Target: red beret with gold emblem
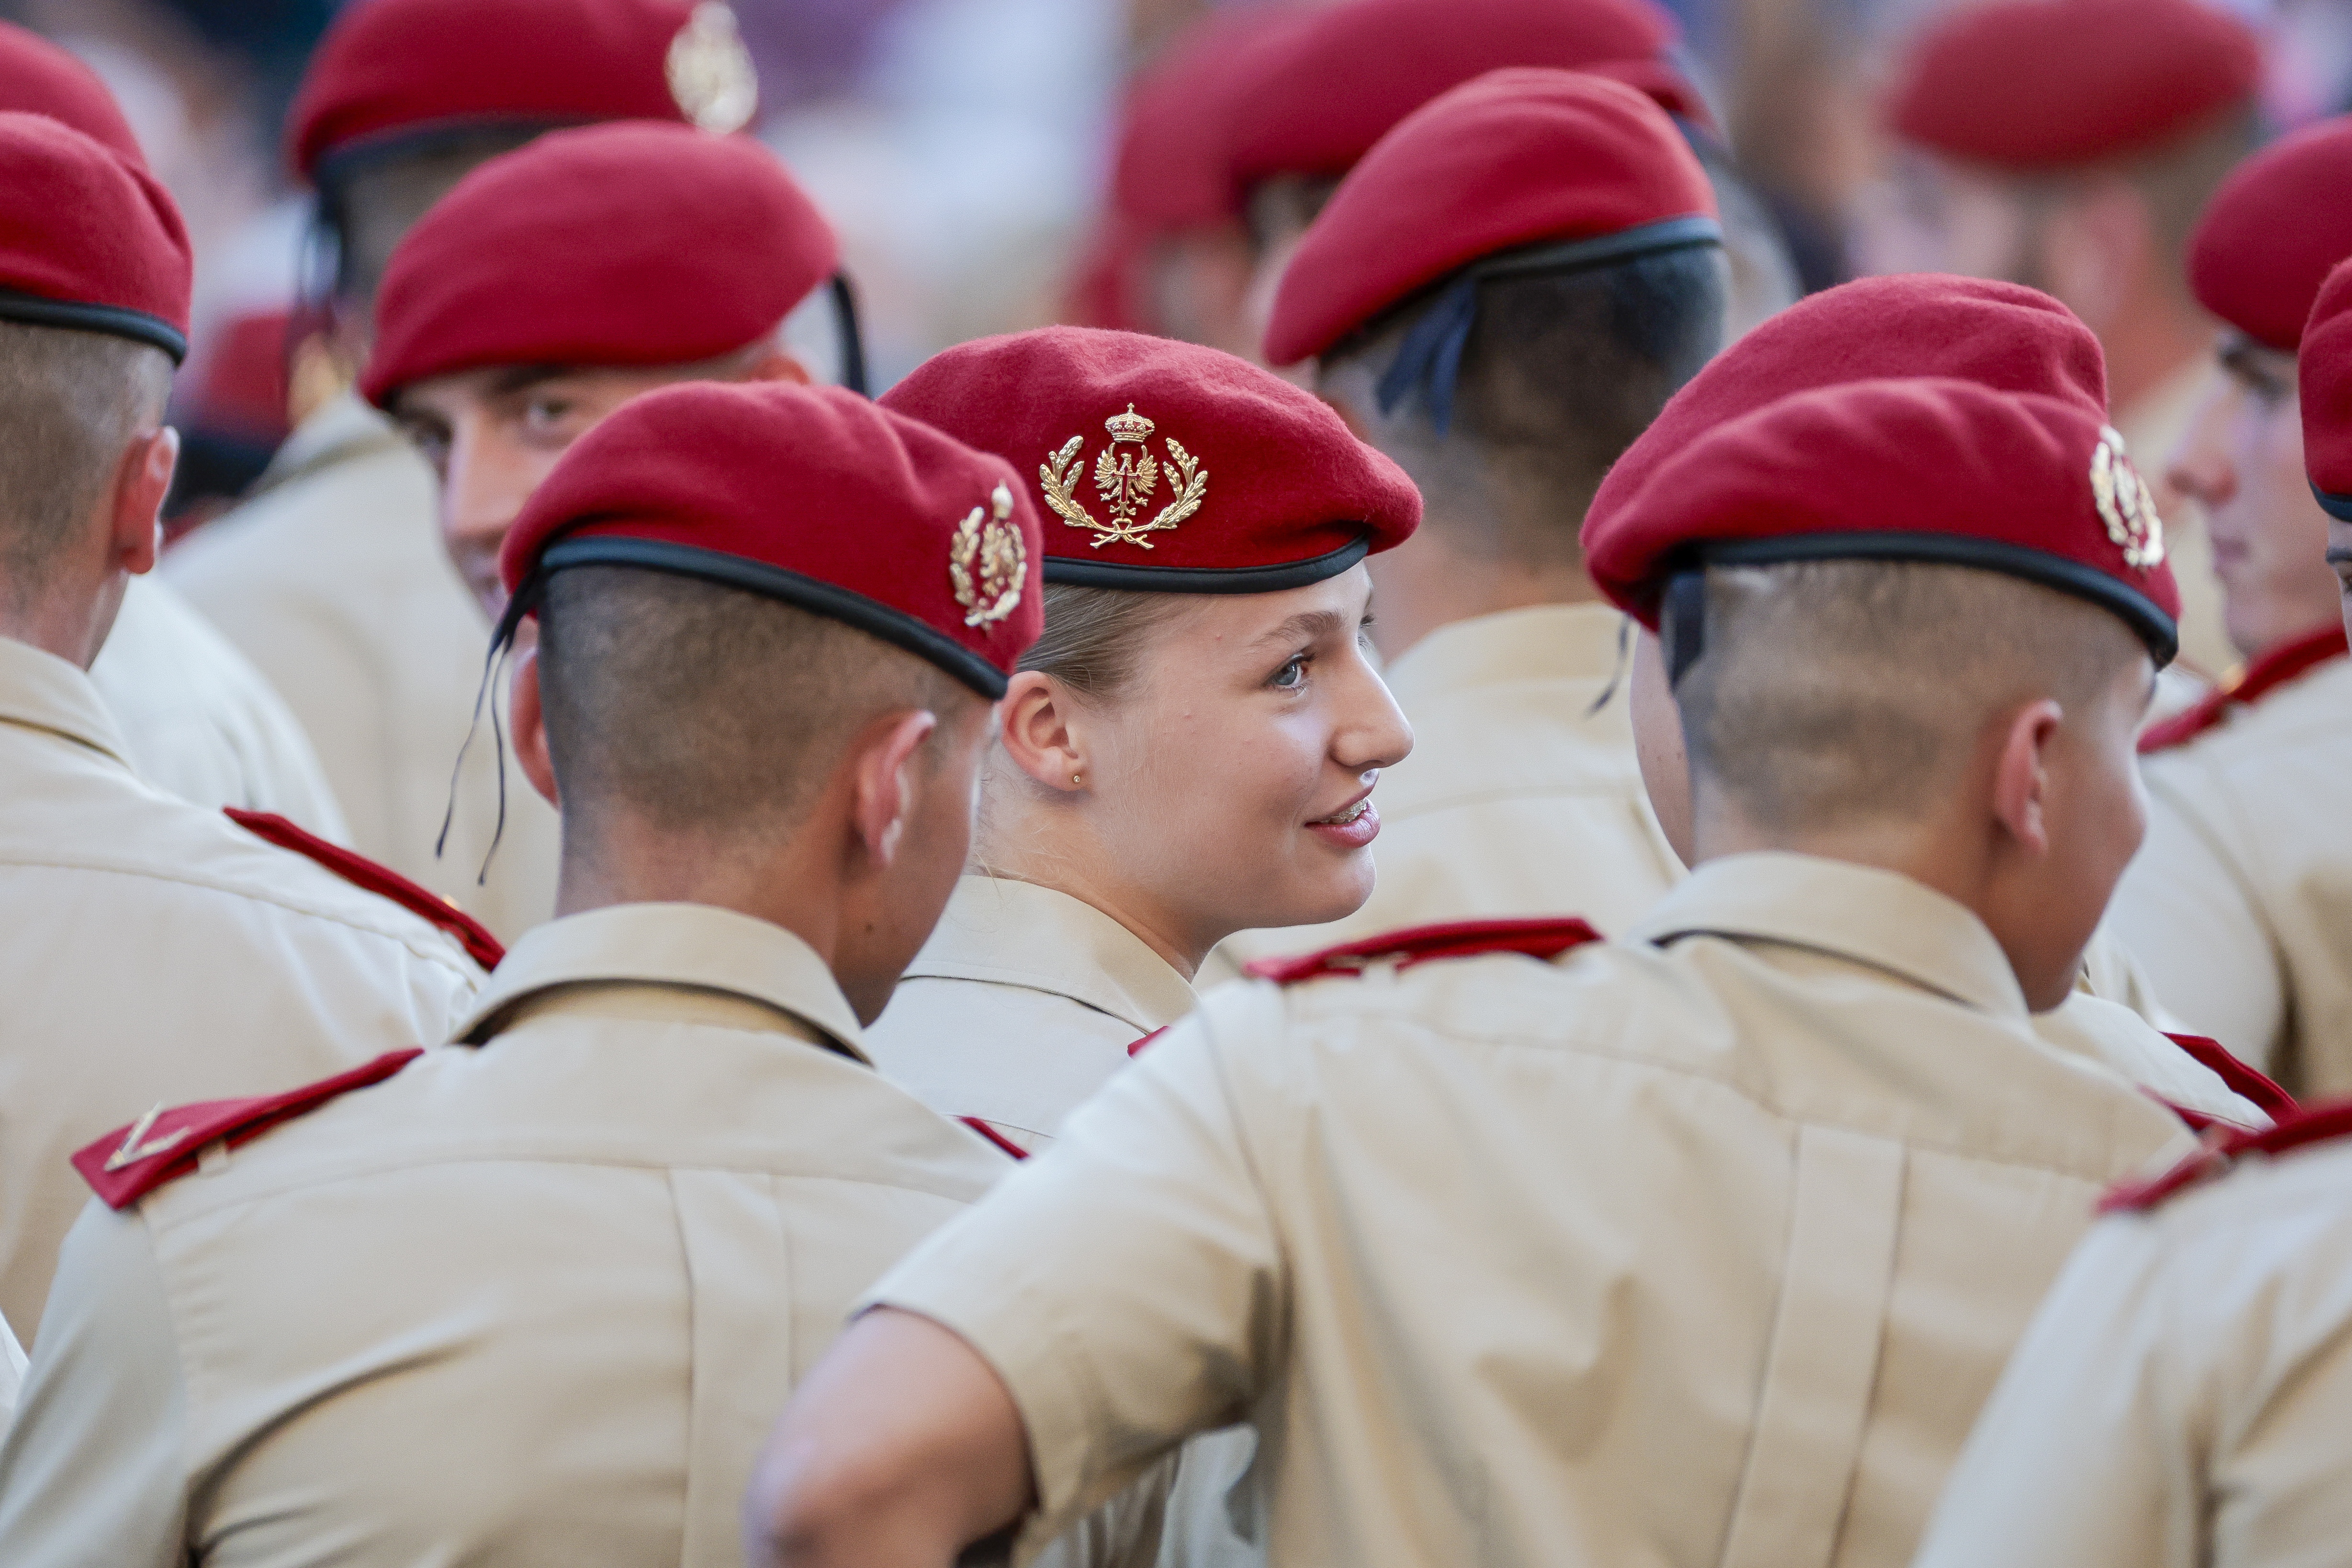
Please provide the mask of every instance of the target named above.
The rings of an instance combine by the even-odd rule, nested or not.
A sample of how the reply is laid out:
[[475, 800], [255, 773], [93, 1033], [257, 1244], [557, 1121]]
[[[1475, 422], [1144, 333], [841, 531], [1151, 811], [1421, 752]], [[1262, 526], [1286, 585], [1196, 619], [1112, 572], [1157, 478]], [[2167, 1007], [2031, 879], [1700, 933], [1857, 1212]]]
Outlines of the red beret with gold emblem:
[[2073, 401], [2102, 419], [2108, 409], [2104, 353], [2095, 334], [2057, 300], [2023, 285], [1940, 274], [1909, 274], [1858, 279], [1811, 296], [1759, 325], [1719, 354], [1671, 398], [1656, 418], [1611, 468], [1587, 512], [1586, 531], [1600, 527], [1638, 495], [1656, 469], [1711, 428], [1797, 392], [1864, 380], [1937, 376], [1970, 381], [1998, 391], [2042, 395]]
[[2306, 473], [2318, 500], [2332, 517], [2352, 523], [2352, 258], [2336, 266], [2320, 289], [2311, 315], [2302, 333], [2298, 369]]
[[730, 9], [719, 0], [356, 0], [341, 10], [317, 47], [289, 114], [286, 146], [289, 164], [315, 183], [323, 164], [441, 134], [503, 125], [550, 126], [615, 119], [680, 120], [710, 131], [733, 132], [751, 122], [757, 109], [757, 78]]
[[1311, 226], [1283, 275], [1264, 345], [1269, 361], [1283, 365], [1317, 355], [1406, 298], [1475, 262], [1477, 278], [1563, 272], [1616, 263], [1655, 251], [1720, 243], [1712, 188], [1706, 173], [1665, 113], [1642, 94], [1613, 80], [1560, 69], [1513, 68], [1492, 72], [1439, 97], [1404, 119], [1354, 167]]
[[1853, 382], [1796, 394], [1704, 432], [1658, 467], [1636, 497], [1584, 530], [1588, 569], [1606, 595], [1654, 630], [1670, 580], [1701, 581], [1704, 568], [1847, 559], [1961, 565], [2018, 576], [2099, 605], [2127, 623], [2160, 665], [2175, 653], [2179, 600], [2148, 489], [2101, 416], [2072, 399], [1999, 392], [1973, 381], [1915, 378]]
[[2208, 310], [2260, 343], [2288, 353], [2295, 352], [2321, 285], [2336, 265], [2352, 255], [2352, 116], [2339, 116], [2286, 136], [2241, 164], [2219, 188], [2201, 216], [2190, 246], [2188, 274], [2196, 296]]
[[182, 217], [171, 195], [146, 170], [78, 131], [45, 114], [0, 112], [0, 320], [106, 333], [160, 347], [177, 363], [185, 356], [192, 288], [192, 252]]
[[1399, 467], [1353, 437], [1328, 405], [1276, 376], [1220, 350], [1126, 332], [1060, 326], [968, 342], [936, 355], [884, 395], [883, 405], [935, 426], [973, 447], [1004, 456], [1034, 485], [1045, 510], [1045, 581], [1158, 592], [1241, 593], [1286, 590], [1328, 578], [1406, 539], [1420, 521], [1420, 495]]
[[2061, 168], [2148, 149], [2215, 123], [2231, 111], [2250, 107], [2262, 73], [2259, 43], [2249, 26], [2219, 5], [2198, 0], [1994, 0], [1961, 8], [1927, 28], [1906, 53], [1888, 110], [1893, 128], [1902, 138], [1959, 160], [2022, 171]]
[[847, 624], [930, 661], [993, 701], [1043, 625], [1037, 514], [1008, 464], [844, 389], [772, 383], [687, 383], [658, 389], [627, 402], [573, 445], [530, 499], [501, 549], [501, 577], [511, 597], [498, 636], [502, 642], [536, 605], [546, 576], [580, 565], [625, 566], [695, 577], [771, 597]]
[[1664, 55], [1678, 35], [1671, 16], [1650, 0], [1352, 0], [1315, 10], [1296, 26], [1274, 32], [1237, 61], [1226, 157], [1227, 181], [1236, 193], [1274, 175], [1341, 175], [1405, 116], [1441, 94], [1491, 70], [1527, 65], [1611, 74], [1656, 99], [1670, 113], [1707, 124], [1705, 103]]
[[93, 138], [131, 163], [144, 166], [145, 156], [110, 89], [87, 65], [61, 47], [37, 34], [11, 23], [0, 22], [0, 110], [46, 114]]
[[360, 388], [370, 400], [386, 407], [401, 388], [433, 376], [491, 365], [664, 365], [694, 363], [735, 351], [768, 333], [838, 266], [838, 245], [831, 226], [771, 151], [750, 138], [712, 136], [683, 125], [631, 121], [554, 132], [474, 169], [417, 222], [393, 253], [378, 300], [376, 338]]

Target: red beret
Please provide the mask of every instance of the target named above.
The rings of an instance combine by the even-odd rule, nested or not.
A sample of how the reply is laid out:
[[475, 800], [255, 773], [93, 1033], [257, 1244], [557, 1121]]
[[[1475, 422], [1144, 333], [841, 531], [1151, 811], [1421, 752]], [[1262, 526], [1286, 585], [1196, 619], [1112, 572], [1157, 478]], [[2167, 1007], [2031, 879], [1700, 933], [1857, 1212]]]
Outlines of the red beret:
[[530, 497], [501, 549], [500, 573], [511, 597], [499, 638], [534, 607], [546, 574], [577, 565], [621, 565], [692, 576], [766, 595], [845, 623], [930, 661], [993, 701], [1043, 625], [1042, 591], [1032, 565], [1040, 546], [1037, 517], [1010, 466], [844, 389], [779, 383], [688, 383], [654, 390], [627, 403], [576, 442]]
[[133, 164], [94, 140], [47, 115], [0, 111], [0, 320], [109, 333], [160, 347], [178, 363], [186, 353], [192, 280], [191, 246], [179, 211], [168, 192], [141, 165]]
[[0, 22], [0, 110], [44, 114], [59, 121], [100, 142], [131, 163], [143, 166], [146, 158], [110, 89], [85, 63], [47, 39], [15, 24]]
[[1654, 626], [1666, 579], [1695, 567], [1866, 558], [1961, 565], [2010, 574], [2095, 603], [2126, 621], [2161, 665], [2175, 652], [2179, 601], [2148, 489], [2102, 418], [2074, 400], [1999, 392], [1974, 382], [1936, 378], [1855, 382], [1797, 394], [1706, 431], [1661, 466], [1635, 499], [1584, 534], [1590, 571], [1612, 600]]
[[1227, 182], [1235, 192], [1276, 174], [1336, 175], [1345, 173], [1401, 120], [1443, 92], [1494, 69], [1514, 66], [1624, 69], [1675, 112], [1704, 121], [1704, 106], [1661, 56], [1677, 36], [1672, 17], [1650, 0], [1354, 0], [1314, 11], [1296, 26], [1275, 32], [1237, 64], [1227, 150]]
[[2188, 268], [2193, 291], [2208, 310], [2263, 345], [2294, 353], [2322, 283], [2335, 265], [2352, 255], [2352, 123], [2350, 115], [2318, 123], [2282, 139], [2240, 165], [2213, 195], [2192, 238]]
[[738, 350], [771, 331], [838, 266], [838, 245], [831, 227], [771, 151], [751, 138], [713, 136], [682, 125], [629, 121], [554, 132], [474, 169], [419, 220], [392, 254], [377, 306], [377, 335], [360, 388], [370, 400], [386, 407], [402, 388], [431, 376], [491, 365], [658, 365], [691, 363]]
[[286, 155], [298, 174], [315, 182], [322, 162], [357, 148], [377, 148], [420, 134], [501, 124], [553, 124], [617, 119], [685, 120], [707, 130], [731, 132], [750, 122], [756, 109], [756, 77], [729, 7], [717, 0], [356, 0], [337, 14], [312, 58], [289, 114]]
[[196, 369], [195, 383], [185, 399], [192, 425], [274, 447], [289, 433], [290, 395], [289, 358], [291, 313], [285, 307], [243, 313], [233, 318], [214, 335]]
[[1962, 9], [1927, 28], [1906, 53], [1889, 114], [1898, 135], [1955, 158], [2022, 171], [2066, 167], [2151, 147], [2199, 128], [2252, 98], [2262, 71], [2258, 40], [2245, 23], [2203, 0], [1997, 0]]
[[1421, 499], [1409, 479], [1384, 455], [1357, 440], [1328, 405], [1269, 373], [1219, 350], [1131, 333], [1060, 326], [968, 342], [936, 355], [883, 396], [884, 405], [934, 425], [972, 446], [1002, 455], [1038, 482], [1043, 506], [1057, 515], [1046, 531], [1045, 581], [1159, 592], [1241, 593], [1282, 591], [1325, 579], [1405, 540], [1419, 523]]
[[2301, 414], [2307, 476], [2323, 507], [2336, 519], [2352, 522], [2352, 259], [2337, 265], [2327, 278], [2303, 333], [2298, 367]]
[[1268, 3], [1247, 9], [1210, 12], [1184, 32], [1131, 81], [1124, 102], [1113, 167], [1111, 203], [1118, 216], [1149, 235], [1206, 227], [1238, 216], [1237, 195], [1226, 174], [1224, 157], [1229, 123], [1244, 75], [1234, 63], [1297, 19], [1294, 6]]
[[1611, 468], [1586, 514], [1585, 533], [1609, 527], [1615, 514], [1633, 502], [1659, 468], [1713, 427], [1798, 392], [1865, 380], [1916, 377], [1959, 378], [2003, 392], [2042, 395], [2074, 403], [2095, 418], [2105, 419], [2108, 405], [2103, 350], [2092, 331], [2055, 299], [2022, 285], [1935, 273], [1861, 279], [1811, 296], [1758, 326], [1718, 355], [1672, 397], [1659, 416]]
[[1283, 276], [1264, 344], [1269, 362], [1282, 365], [1314, 356], [1428, 285], [1494, 253], [1544, 244], [1546, 249], [1512, 258], [1509, 269], [1554, 272], [1622, 260], [1655, 250], [1720, 242], [1707, 174], [1664, 112], [1639, 92], [1613, 81], [1564, 70], [1517, 68], [1493, 72], [1439, 97], [1403, 120], [1354, 167], [1308, 231]]

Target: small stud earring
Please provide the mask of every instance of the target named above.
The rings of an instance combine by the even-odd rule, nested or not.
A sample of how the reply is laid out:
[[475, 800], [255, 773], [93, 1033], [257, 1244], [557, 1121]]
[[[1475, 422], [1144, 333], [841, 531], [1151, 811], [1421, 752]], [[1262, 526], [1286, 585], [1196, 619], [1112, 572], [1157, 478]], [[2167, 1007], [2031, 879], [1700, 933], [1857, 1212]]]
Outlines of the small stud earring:
[[1073, 787], [1082, 787], [1082, 773], [1074, 773], [1071, 776], [1071, 784]]

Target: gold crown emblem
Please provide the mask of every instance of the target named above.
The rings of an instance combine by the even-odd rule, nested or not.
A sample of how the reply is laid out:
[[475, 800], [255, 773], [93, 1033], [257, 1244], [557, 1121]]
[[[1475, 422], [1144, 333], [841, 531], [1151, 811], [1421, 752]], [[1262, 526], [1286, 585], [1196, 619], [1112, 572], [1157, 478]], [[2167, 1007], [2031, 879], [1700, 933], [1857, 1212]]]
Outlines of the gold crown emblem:
[[959, 526], [950, 546], [950, 574], [956, 600], [967, 612], [964, 622], [967, 626], [983, 626], [1005, 618], [1018, 606], [1026, 580], [1026, 550], [1019, 530], [1010, 522], [1014, 502], [1009, 488], [999, 482], [986, 509], [976, 505]]
[[[1117, 542], [1151, 550], [1150, 532], [1171, 530], [1200, 509], [1210, 476], [1173, 437], [1161, 438], [1168, 457], [1164, 466], [1151, 452], [1148, 443], [1157, 427], [1152, 420], [1137, 413], [1131, 403], [1124, 414], [1115, 414], [1104, 422], [1112, 441], [1097, 456], [1093, 469], [1094, 487], [1112, 516], [1109, 522], [1099, 521], [1075, 494], [1083, 478], [1083, 436], [1074, 436], [1039, 468], [1039, 476], [1047, 504], [1066, 524], [1093, 532], [1092, 548]], [[1176, 495], [1147, 521], [1142, 518], [1164, 473], [1169, 477]], [[1122, 444], [1140, 447], [1141, 453], [1117, 451]]]
[[671, 42], [665, 59], [665, 76], [673, 99], [688, 121], [705, 132], [727, 135], [741, 129], [751, 121], [757, 106], [758, 84], [755, 65], [741, 38], [735, 16], [724, 0], [701, 0]]
[[2092, 458], [2090, 478], [2095, 501], [2111, 541], [2121, 549], [2126, 564], [2144, 572], [2163, 563], [2166, 552], [2162, 525], [2151, 489], [2126, 453], [2124, 437], [2113, 427], [2104, 427]]

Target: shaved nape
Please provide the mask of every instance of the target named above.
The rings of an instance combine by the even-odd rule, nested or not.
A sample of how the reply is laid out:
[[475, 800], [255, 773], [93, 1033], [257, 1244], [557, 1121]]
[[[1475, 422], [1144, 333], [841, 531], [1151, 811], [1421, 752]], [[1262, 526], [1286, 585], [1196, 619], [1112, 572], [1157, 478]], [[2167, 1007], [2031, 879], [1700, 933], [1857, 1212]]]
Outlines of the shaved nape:
[[91, 518], [111, 483], [127, 446], [142, 428], [162, 418], [173, 369], [162, 349], [97, 331], [0, 321], [0, 592], [18, 613], [38, 595], [59, 552]]

